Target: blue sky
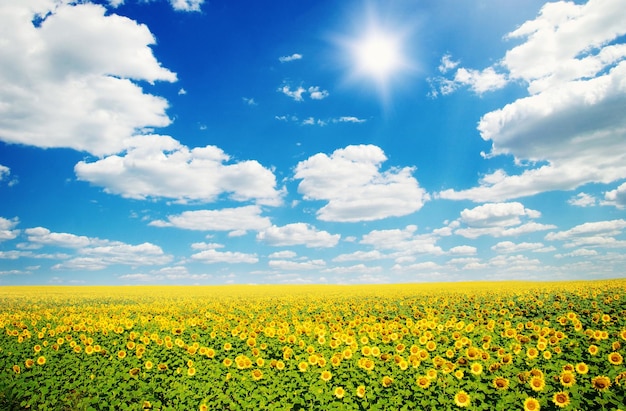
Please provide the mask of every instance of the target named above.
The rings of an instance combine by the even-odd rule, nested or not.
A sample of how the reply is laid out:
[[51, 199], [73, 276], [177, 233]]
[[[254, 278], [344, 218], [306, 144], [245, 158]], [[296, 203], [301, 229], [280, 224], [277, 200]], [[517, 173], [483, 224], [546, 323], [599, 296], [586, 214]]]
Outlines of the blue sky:
[[114, 284], [369, 283], [483, 280], [568, 280], [624, 277], [626, 253], [626, 0], [591, 0], [587, 2], [415, 1], [295, 1], [112, 0], [106, 1], [0, 0], [0, 284]]

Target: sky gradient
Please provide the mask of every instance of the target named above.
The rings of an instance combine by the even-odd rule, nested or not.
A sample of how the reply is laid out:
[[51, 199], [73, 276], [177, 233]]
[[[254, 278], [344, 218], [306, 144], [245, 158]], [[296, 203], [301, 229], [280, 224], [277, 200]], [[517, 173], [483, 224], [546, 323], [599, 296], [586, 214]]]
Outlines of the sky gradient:
[[349, 1], [113, 0], [106, 1], [0, 0], [0, 284], [102, 284], [371, 283], [494, 280], [574, 280], [624, 277], [626, 237], [626, 0], [591, 0], [587, 2], [417, 1]]

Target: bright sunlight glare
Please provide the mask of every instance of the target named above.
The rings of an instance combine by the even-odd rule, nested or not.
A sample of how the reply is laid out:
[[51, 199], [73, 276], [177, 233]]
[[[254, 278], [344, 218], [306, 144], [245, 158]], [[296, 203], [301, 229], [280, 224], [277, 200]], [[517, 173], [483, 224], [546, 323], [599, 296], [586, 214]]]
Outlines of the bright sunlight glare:
[[389, 34], [376, 31], [373, 31], [366, 36], [358, 40], [355, 44], [353, 50], [358, 72], [364, 75], [374, 77], [377, 81], [386, 82], [391, 75], [403, 65], [399, 42], [396, 38]]

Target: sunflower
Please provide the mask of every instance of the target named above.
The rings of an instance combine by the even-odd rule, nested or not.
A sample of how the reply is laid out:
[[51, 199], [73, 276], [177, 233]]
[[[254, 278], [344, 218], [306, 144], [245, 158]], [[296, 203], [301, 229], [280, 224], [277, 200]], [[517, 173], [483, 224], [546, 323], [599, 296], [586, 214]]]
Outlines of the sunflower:
[[591, 355], [595, 355], [597, 354], [599, 349], [598, 348], [596, 345], [591, 345], [588, 347], [588, 351]]
[[531, 388], [535, 391], [542, 391], [545, 387], [545, 382], [543, 378], [536, 376], [534, 376], [530, 379], [529, 383]]
[[570, 400], [569, 395], [567, 392], [559, 392], [555, 393], [552, 400], [556, 406], [561, 408], [565, 407], [570, 404]]
[[588, 365], [586, 363], [582, 362], [575, 364], [575, 369], [577, 373], [583, 375], [588, 373], [589, 369]]
[[129, 371], [129, 375], [133, 377], [135, 377], [140, 373], [140, 369], [135, 367], [136, 368], [131, 368]]
[[365, 345], [361, 348], [361, 352], [363, 356], [370, 356], [372, 353], [371, 347]]
[[251, 372], [253, 380], [258, 381], [263, 378], [263, 373], [260, 369], [256, 369]]
[[199, 407], [199, 411], [208, 411], [208, 406], [205, 404], [201, 404]]
[[483, 370], [483, 365], [477, 362], [473, 362], [475, 363], [472, 363], [470, 368], [470, 372], [475, 375], [479, 375], [482, 374]]
[[148, 370], [152, 369], [153, 365], [154, 364], [150, 361], [147, 361], [144, 363], [144, 367]]
[[189, 367], [187, 370], [187, 375], [190, 376], [194, 376], [196, 372], [196, 369], [193, 367]]
[[321, 379], [326, 382], [332, 379], [332, 374], [328, 371], [326, 370], [322, 372], [320, 376]]
[[607, 391], [611, 384], [611, 380], [606, 376], [595, 376], [597, 377], [593, 377], [591, 381], [593, 388], [599, 391]]
[[524, 404], [524, 411], [539, 411], [540, 409], [540, 404], [538, 400], [532, 397], [529, 397], [524, 400], [523, 406]]
[[416, 382], [419, 387], [423, 389], [425, 389], [429, 387], [431, 383], [431, 381], [428, 377], [424, 376], [419, 376], [418, 378], [417, 376]]
[[275, 366], [278, 371], [283, 370], [285, 368], [285, 364], [282, 360], [278, 360]]
[[20, 374], [21, 370], [20, 366], [18, 365], [13, 365], [12, 370], [13, 370], [15, 374]]
[[390, 387], [393, 382], [393, 378], [392, 378], [388, 376], [384, 376], [381, 381], [384, 388], [385, 387]]
[[537, 358], [539, 352], [536, 347], [532, 347], [527, 350], [526, 354], [529, 359], [533, 359]]
[[307, 370], [308, 364], [308, 363], [303, 361], [298, 364], [298, 367], [299, 371], [304, 372]]
[[608, 355], [608, 360], [611, 364], [615, 365], [619, 365], [623, 363], [623, 358], [621, 354], [617, 352], [613, 352]]
[[567, 371], [562, 373], [559, 377], [559, 379], [561, 383], [564, 387], [570, 387], [574, 385], [576, 381], [575, 375], [571, 372]]
[[33, 366], [35, 362], [33, 359], [27, 359], [26, 361], [25, 359], [25, 364], [26, 368], [30, 368], [33, 367]]
[[334, 390], [333, 394], [338, 398], [340, 399], [344, 397], [345, 393], [345, 392], [344, 388], [340, 387], [336, 387]]
[[493, 381], [493, 385], [496, 389], [500, 390], [504, 390], [508, 388], [509, 386], [509, 380], [505, 378], [501, 377], [496, 377]]
[[455, 395], [454, 400], [455, 404], [459, 407], [466, 407], [470, 405], [470, 396], [464, 391], [460, 391]]
[[41, 356], [37, 358], [36, 363], [39, 365], [44, 365], [46, 362], [46, 358], [43, 356]]
[[168, 369], [168, 365], [164, 363], [159, 363], [157, 366], [158, 370], [160, 371], [164, 371]]
[[122, 350], [118, 352], [117, 355], [118, 358], [121, 359], [125, 358], [127, 354], [126, 351]]
[[365, 388], [363, 385], [359, 385], [356, 390], [356, 393], [357, 397], [362, 398], [366, 397], [365, 396]]
[[225, 358], [223, 361], [223, 365], [226, 367], [230, 367], [232, 365], [233, 361], [229, 358]]

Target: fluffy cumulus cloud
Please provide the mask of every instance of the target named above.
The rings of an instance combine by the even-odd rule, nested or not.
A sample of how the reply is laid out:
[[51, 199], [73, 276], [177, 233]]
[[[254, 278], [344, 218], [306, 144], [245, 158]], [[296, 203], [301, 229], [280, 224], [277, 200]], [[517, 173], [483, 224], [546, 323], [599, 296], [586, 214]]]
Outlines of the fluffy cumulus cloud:
[[216, 250], [224, 246], [220, 244], [209, 244], [203, 243], [195, 246], [194, 249], [204, 249], [191, 255], [192, 260], [207, 264], [224, 263], [233, 264], [242, 263], [253, 264], [259, 261], [256, 254], [249, 254], [240, 252], [222, 251]]
[[167, 221], [159, 220], [152, 221], [149, 225], [160, 227], [173, 227], [191, 230], [208, 231], [225, 231], [254, 230], [259, 231], [271, 225], [270, 218], [260, 216], [262, 211], [258, 205], [247, 206], [234, 208], [228, 208], [217, 210], [208, 210], [186, 211], [178, 215], [171, 215], [167, 217]]
[[101, 155], [118, 152], [124, 148], [126, 140], [145, 128], [166, 126], [171, 122], [165, 111], [168, 105], [164, 99], [145, 93], [136, 82], [176, 81], [176, 75], [158, 63], [150, 47], [156, 40], [146, 26], [124, 17], [107, 13], [103, 6], [88, 3], [74, 4], [50, 1], [5, 1], [0, 4], [0, 60], [12, 62], [0, 66], [0, 140], [10, 143], [18, 143], [42, 147], [66, 147]]
[[451, 223], [455, 234], [468, 238], [474, 239], [484, 235], [496, 237], [509, 236], [513, 236], [556, 228], [556, 226], [538, 223], [530, 220], [536, 219], [540, 217], [541, 213], [535, 210], [525, 208], [524, 205], [518, 202], [509, 202], [507, 203], [489, 203], [470, 209], [464, 209], [461, 213], [459, 219]]
[[53, 266], [53, 270], [100, 270], [112, 265], [144, 266], [168, 264], [173, 258], [165, 254], [159, 246], [147, 242], [137, 245], [133, 245], [120, 242], [110, 242], [106, 245], [91, 247], [86, 247], [79, 250], [79, 256], [73, 258]]
[[500, 201], [532, 195], [549, 190], [571, 190], [590, 182], [609, 183], [626, 177], [626, 165], [621, 154], [626, 151], [626, 76], [626, 46], [623, 36], [626, 32], [626, 17], [623, 0], [592, 0], [580, 5], [568, 2], [546, 3], [536, 19], [528, 21], [507, 36], [513, 39], [521, 39], [522, 43], [510, 49], [496, 66], [506, 70], [508, 80], [527, 85], [528, 95], [482, 116], [478, 126], [481, 138], [492, 143], [492, 151], [484, 156], [512, 155], [518, 165], [526, 165], [519, 174], [511, 175], [499, 170], [481, 180], [479, 186], [462, 191], [446, 190], [440, 194], [444, 198], [483, 201]]
[[295, 178], [301, 180], [297, 190], [308, 200], [324, 200], [328, 203], [318, 211], [317, 216], [319, 220], [349, 222], [380, 220], [387, 217], [408, 215], [420, 209], [429, 196], [412, 175], [414, 169], [409, 167], [401, 168], [392, 168], [386, 171], [380, 171], [381, 165], [387, 158], [379, 147], [372, 145], [356, 145], [337, 150], [330, 155], [319, 153], [296, 165]]
[[117, 194], [127, 198], [141, 199], [150, 198], [171, 198], [183, 202], [190, 201], [214, 202], [223, 194], [236, 201], [254, 200], [260, 204], [277, 205], [281, 203], [281, 192], [276, 189], [276, 180], [273, 173], [254, 160], [237, 162], [229, 164], [230, 157], [217, 147], [209, 146], [190, 149], [168, 136], [146, 135], [131, 139], [125, 154], [109, 156], [92, 162], [82, 161], [75, 166], [75, 171], [78, 178], [104, 188], [107, 193]]
[[15, 257], [60, 259], [64, 261], [54, 265], [51, 269], [58, 270], [101, 270], [112, 265], [145, 266], [167, 264], [172, 260], [172, 256], [165, 254], [160, 247], [148, 242], [136, 245], [94, 237], [90, 237], [67, 233], [53, 232], [43, 227], [37, 227], [24, 230], [27, 242], [21, 244], [20, 248], [28, 250], [37, 250], [46, 247], [52, 247], [69, 249], [72, 253], [34, 253], [30, 251], [16, 251]]
[[[437, 236], [417, 233], [417, 226], [413, 225], [409, 225], [402, 229], [374, 230], [364, 235], [360, 241], [360, 244], [371, 246], [373, 250], [383, 250], [387, 252], [384, 258], [392, 258], [398, 263], [409, 263], [414, 261], [417, 255], [443, 255], [444, 251], [436, 244], [438, 240]], [[370, 257], [376, 256], [378, 254], [372, 254]]]
[[2, 241], [15, 239], [19, 235], [20, 231], [14, 228], [19, 224], [18, 218], [8, 219], [0, 217], [0, 242]]
[[310, 224], [302, 223], [293, 223], [278, 227], [274, 225], [258, 233], [257, 239], [273, 246], [281, 246], [304, 245], [310, 248], [321, 248], [334, 247], [338, 242], [340, 238], [340, 234], [332, 234], [326, 231], [318, 230]]
[[621, 235], [626, 227], [626, 220], [620, 219], [616, 220], [609, 220], [583, 223], [568, 230], [548, 233], [545, 238], [547, 241], [560, 241], [564, 242], [564, 247], [568, 248], [581, 247], [623, 248], [626, 248], [626, 241], [616, 238]]
[[623, 183], [615, 189], [606, 192], [605, 195], [603, 204], [608, 205], [612, 205], [617, 208], [622, 210], [626, 208], [626, 183]]
[[284, 271], [303, 271], [318, 270], [322, 269], [326, 267], [326, 262], [322, 259], [298, 261], [273, 259], [268, 262], [268, 266], [272, 269]]
[[197, 12], [201, 10], [201, 6], [204, 2], [204, 0], [168, 0], [174, 9], [178, 11]]

